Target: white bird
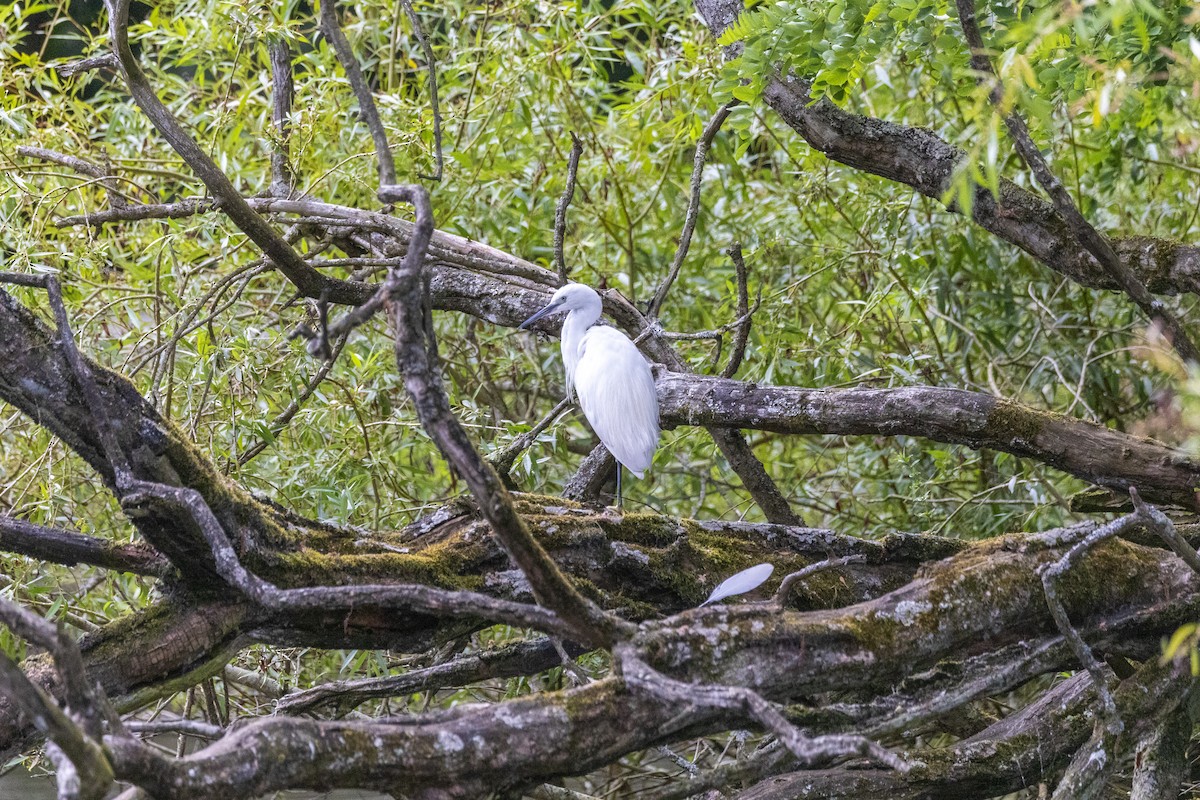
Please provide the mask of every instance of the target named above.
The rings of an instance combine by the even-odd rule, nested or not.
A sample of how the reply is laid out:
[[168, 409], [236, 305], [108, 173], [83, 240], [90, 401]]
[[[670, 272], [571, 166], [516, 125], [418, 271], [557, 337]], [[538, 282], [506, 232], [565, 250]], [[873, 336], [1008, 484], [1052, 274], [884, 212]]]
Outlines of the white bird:
[[602, 314], [601, 298], [592, 288], [577, 283], [568, 283], [556, 291], [547, 305], [519, 326], [522, 330], [546, 316], [563, 311], [568, 312], [562, 326], [561, 349], [565, 368], [568, 397], [577, 396], [584, 415], [601, 441], [618, 462], [617, 479], [618, 506], [621, 502], [621, 464], [641, 479], [651, 462], [659, 440], [658, 406], [654, 380], [649, 364], [626, 335], [611, 327], [595, 326]]

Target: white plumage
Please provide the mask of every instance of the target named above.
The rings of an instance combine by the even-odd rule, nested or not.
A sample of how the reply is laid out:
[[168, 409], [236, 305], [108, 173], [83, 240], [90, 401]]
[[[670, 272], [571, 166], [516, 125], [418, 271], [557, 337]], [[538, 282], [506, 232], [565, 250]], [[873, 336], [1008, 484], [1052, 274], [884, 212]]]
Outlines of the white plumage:
[[756, 588], [767, 580], [773, 572], [774, 566], [770, 564], [764, 563], [749, 568], [735, 574], [718, 585], [704, 602], [700, 604], [702, 607], [728, 597], [748, 592]]
[[587, 331], [580, 345], [578, 363], [575, 369], [574, 388], [585, 416], [601, 440], [617, 460], [640, 479], [650, 465], [659, 440], [658, 407], [654, 381], [649, 365], [628, 337], [613, 328], [596, 326]]
[[562, 327], [561, 347], [567, 379], [568, 396], [577, 396], [585, 417], [602, 442], [619, 463], [641, 478], [651, 463], [659, 439], [658, 406], [654, 381], [650, 366], [629, 338], [614, 328], [593, 325], [601, 318], [602, 306], [599, 295], [589, 287], [575, 283], [568, 283], [554, 293], [549, 304], [522, 324], [521, 329], [548, 315], [561, 311], [568, 312]]

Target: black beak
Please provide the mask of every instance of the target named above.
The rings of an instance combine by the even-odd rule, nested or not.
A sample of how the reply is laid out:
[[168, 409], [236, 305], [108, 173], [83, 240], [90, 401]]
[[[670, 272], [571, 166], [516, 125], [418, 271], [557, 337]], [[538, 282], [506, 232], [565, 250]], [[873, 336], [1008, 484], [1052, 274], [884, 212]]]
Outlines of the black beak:
[[537, 312], [519, 325], [518, 329], [522, 330], [526, 329], [539, 320], [555, 312], [560, 304], [559, 301], [548, 305]]

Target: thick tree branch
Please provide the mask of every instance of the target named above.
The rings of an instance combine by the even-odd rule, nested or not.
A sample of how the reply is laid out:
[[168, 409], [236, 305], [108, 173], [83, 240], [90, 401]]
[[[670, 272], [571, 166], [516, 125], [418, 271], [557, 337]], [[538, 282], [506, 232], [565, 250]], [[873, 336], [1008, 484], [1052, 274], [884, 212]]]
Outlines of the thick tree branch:
[[17, 553], [33, 558], [66, 565], [84, 563], [108, 569], [157, 577], [163, 576], [171, 566], [163, 556], [147, 546], [138, 544], [118, 545], [106, 540], [58, 528], [38, 525], [16, 518], [0, 514], [0, 550]]
[[1187, 774], [1188, 762], [1188, 746], [1193, 725], [1186, 699], [1176, 711], [1167, 716], [1138, 740], [1135, 753], [1133, 782], [1130, 800], [1178, 800]]
[[1040, 411], [986, 394], [934, 387], [819, 389], [757, 385], [721, 379], [668, 374], [658, 376], [660, 414], [665, 425], [726, 425], [793, 434], [916, 436], [943, 442], [997, 450], [1036, 460], [1076, 476], [1125, 494], [1134, 485], [1150, 501], [1197, 509], [1196, 489], [1200, 486], [1200, 463], [1171, 447], [1060, 414]]

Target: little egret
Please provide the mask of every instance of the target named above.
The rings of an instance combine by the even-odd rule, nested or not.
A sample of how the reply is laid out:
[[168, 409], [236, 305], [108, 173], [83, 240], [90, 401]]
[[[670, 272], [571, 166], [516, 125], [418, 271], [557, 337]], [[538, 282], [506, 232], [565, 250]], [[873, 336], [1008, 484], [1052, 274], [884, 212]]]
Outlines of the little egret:
[[585, 417], [604, 445], [618, 462], [617, 479], [618, 506], [621, 506], [621, 465], [641, 479], [650, 465], [659, 440], [658, 407], [654, 381], [649, 364], [626, 335], [611, 327], [595, 326], [602, 314], [601, 298], [592, 288], [576, 283], [568, 283], [556, 291], [547, 305], [520, 325], [522, 330], [548, 315], [566, 311], [567, 315], [562, 325], [561, 350], [565, 368], [568, 397], [577, 396]]

